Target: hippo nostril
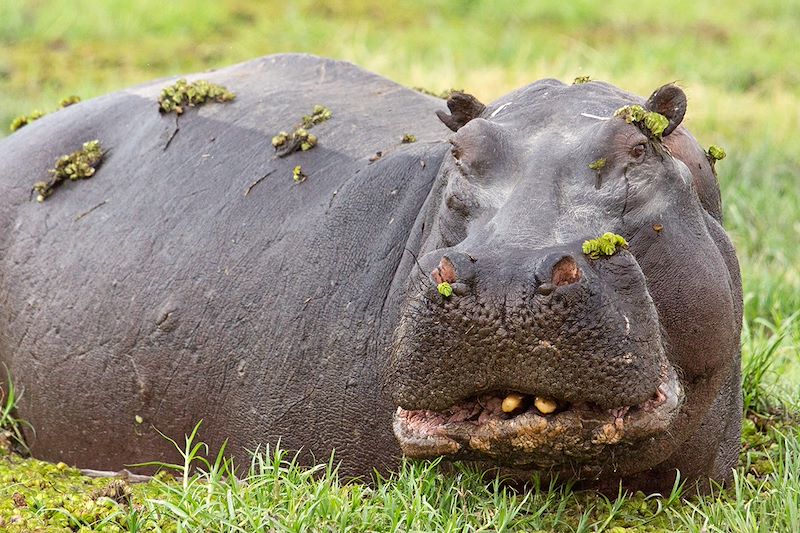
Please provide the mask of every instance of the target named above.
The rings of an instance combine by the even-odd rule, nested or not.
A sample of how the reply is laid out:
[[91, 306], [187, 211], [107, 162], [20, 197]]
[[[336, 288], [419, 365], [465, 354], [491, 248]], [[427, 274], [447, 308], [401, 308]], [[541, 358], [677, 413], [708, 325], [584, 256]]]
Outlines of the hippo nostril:
[[431, 273], [432, 279], [438, 284], [445, 282], [451, 284], [456, 282], [456, 273], [455, 268], [451, 260], [447, 256], [443, 256], [437, 268], [434, 269]]
[[570, 256], [565, 256], [557, 262], [552, 271], [552, 283], [556, 286], [562, 286], [574, 283], [581, 279], [581, 272], [574, 258]]

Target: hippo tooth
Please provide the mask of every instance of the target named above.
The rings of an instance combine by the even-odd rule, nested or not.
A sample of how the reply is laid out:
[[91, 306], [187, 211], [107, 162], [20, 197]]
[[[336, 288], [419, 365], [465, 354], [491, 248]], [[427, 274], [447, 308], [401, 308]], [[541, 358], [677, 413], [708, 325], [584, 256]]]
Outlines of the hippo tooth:
[[557, 407], [557, 403], [552, 399], [536, 396], [534, 403], [535, 407], [543, 414], [549, 414], [555, 411]]
[[516, 393], [509, 393], [503, 400], [501, 405], [502, 411], [506, 413], [510, 413], [517, 409], [521, 406], [524, 396], [520, 394]]

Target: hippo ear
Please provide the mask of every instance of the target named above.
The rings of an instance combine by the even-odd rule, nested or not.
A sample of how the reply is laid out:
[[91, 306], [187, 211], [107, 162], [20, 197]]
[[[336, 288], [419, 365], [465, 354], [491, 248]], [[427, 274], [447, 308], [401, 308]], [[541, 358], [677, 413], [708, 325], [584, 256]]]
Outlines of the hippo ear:
[[469, 94], [461, 92], [453, 92], [446, 102], [451, 114], [449, 115], [441, 110], [436, 112], [437, 116], [447, 127], [453, 131], [457, 131], [471, 120], [479, 116], [484, 111], [486, 106], [473, 96]]
[[667, 127], [661, 136], [667, 136], [680, 124], [684, 117], [687, 106], [687, 99], [685, 93], [677, 85], [671, 84], [666, 84], [653, 92], [645, 104], [645, 108], [649, 111], [653, 111], [665, 116], [670, 121]]

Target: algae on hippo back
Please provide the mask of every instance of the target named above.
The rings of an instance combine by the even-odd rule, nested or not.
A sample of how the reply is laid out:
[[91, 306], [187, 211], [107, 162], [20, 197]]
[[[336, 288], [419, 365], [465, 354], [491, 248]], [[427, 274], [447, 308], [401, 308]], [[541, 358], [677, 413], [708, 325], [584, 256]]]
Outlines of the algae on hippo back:
[[67, 179], [74, 181], [91, 178], [101, 163], [104, 153], [98, 140], [84, 142], [81, 149], [58, 158], [53, 169], [48, 171], [53, 175], [48, 182], [38, 182], [33, 185], [33, 189], [37, 194], [37, 201], [42, 202], [53, 194], [55, 188], [59, 186]]
[[271, 143], [276, 152], [276, 156], [280, 158], [285, 157], [297, 151], [307, 151], [313, 148], [317, 143], [317, 136], [308, 132], [309, 129], [328, 120], [332, 117], [332, 113], [330, 109], [322, 105], [317, 104], [314, 107], [311, 114], [302, 116], [300, 125], [295, 128], [293, 132], [281, 131], [276, 135], [272, 137]]
[[162, 90], [158, 100], [160, 113], [166, 113], [175, 112], [178, 116], [184, 112], [184, 106], [200, 106], [211, 100], [221, 103], [231, 101], [236, 95], [223, 86], [211, 83], [205, 80], [200, 80], [190, 83], [185, 79], [179, 79], [178, 81]]
[[[12, 120], [9, 127], [10, 131], [14, 132], [23, 127], [48, 114], [47, 112], [43, 112], [37, 109], [26, 115], [19, 116]], [[70, 106], [81, 101], [80, 97], [75, 95], [71, 95], [60, 100], [58, 105], [60, 109]]]
[[308, 176], [304, 173], [301, 166], [298, 165], [293, 168], [293, 179], [295, 183], [301, 183], [306, 180]]

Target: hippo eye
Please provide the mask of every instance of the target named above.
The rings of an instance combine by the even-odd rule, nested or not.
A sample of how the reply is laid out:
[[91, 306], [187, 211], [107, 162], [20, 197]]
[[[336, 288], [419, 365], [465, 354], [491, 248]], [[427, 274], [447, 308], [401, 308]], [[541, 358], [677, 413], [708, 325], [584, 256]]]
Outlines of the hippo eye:
[[646, 152], [646, 144], [647, 143], [643, 142], [636, 145], [631, 149], [630, 154], [633, 159], [638, 162], [642, 160]]

